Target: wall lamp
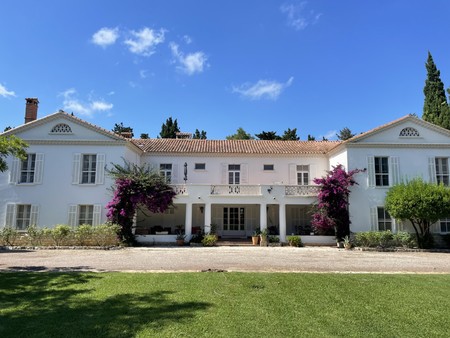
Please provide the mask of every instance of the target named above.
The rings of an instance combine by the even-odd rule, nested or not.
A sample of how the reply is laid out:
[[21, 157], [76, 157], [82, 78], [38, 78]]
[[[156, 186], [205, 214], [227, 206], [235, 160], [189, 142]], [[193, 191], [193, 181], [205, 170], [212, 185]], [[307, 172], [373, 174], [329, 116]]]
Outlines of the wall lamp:
[[273, 188], [271, 185], [267, 190], [269, 194], [272, 192]]

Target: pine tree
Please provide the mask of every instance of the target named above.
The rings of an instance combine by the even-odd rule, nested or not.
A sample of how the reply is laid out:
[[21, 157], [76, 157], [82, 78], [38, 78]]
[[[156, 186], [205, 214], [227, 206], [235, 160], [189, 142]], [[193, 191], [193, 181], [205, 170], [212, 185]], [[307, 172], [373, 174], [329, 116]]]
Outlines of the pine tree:
[[427, 78], [425, 82], [424, 91], [425, 96], [422, 116], [423, 120], [430, 122], [445, 128], [450, 129], [450, 110], [448, 105], [443, 83], [440, 78], [440, 72], [437, 68], [430, 52], [428, 52], [428, 57], [426, 65], [427, 73]]
[[339, 134], [336, 134], [337, 138], [342, 141], [344, 141], [353, 137], [354, 136], [355, 136], [348, 127], [344, 127], [343, 129], [339, 131]]
[[247, 140], [254, 139], [254, 137], [250, 136], [252, 135], [248, 133], [241, 127], [239, 127], [236, 132], [237, 133], [227, 136], [226, 137], [227, 140]]
[[297, 141], [301, 139], [299, 138], [301, 137], [297, 136], [297, 128], [293, 128], [292, 131], [289, 127], [286, 131], [285, 129], [283, 136], [282, 134], [282, 140], [290, 140]]
[[202, 130], [203, 131], [199, 131], [199, 129], [196, 129], [193, 136], [193, 139], [207, 139], [207, 136], [206, 131]]
[[265, 132], [267, 131], [263, 131], [260, 133], [254, 135], [260, 140], [281, 140], [281, 137], [277, 135], [275, 131], [271, 131]]
[[176, 138], [176, 133], [181, 131], [180, 130], [178, 126], [177, 120], [176, 118], [173, 122], [172, 117], [169, 117], [163, 125], [162, 124], [160, 135], [161, 138]]

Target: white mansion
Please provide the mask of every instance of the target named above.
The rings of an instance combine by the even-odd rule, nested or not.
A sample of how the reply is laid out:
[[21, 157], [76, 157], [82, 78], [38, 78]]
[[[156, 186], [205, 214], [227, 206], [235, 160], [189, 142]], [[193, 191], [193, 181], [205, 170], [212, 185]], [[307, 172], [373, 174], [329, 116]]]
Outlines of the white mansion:
[[[351, 231], [385, 230], [406, 230], [407, 226], [390, 218], [383, 208], [385, 195], [390, 186], [402, 179], [421, 177], [427, 181], [449, 183], [450, 132], [411, 115], [406, 116], [342, 142], [312, 141], [217, 140], [179, 139], [133, 139], [118, 135], [61, 111], [41, 118], [37, 118], [38, 99], [28, 97], [25, 112], [25, 123], [0, 135], [17, 135], [29, 144], [27, 160], [23, 161], [11, 157], [7, 159], [9, 170], [0, 174], [0, 226], [10, 226], [23, 230], [30, 224], [51, 227], [57, 224], [67, 224], [74, 226], [85, 223], [96, 225], [106, 221], [106, 206], [112, 197], [112, 180], [105, 171], [113, 163], [123, 164], [124, 160], [140, 165], [146, 163], [166, 177], [177, 192], [173, 207], [162, 214], [153, 214], [142, 209], [136, 216], [136, 232], [142, 240], [152, 241], [158, 232], [173, 234], [177, 226], [182, 226], [188, 236], [201, 227], [216, 225], [220, 237], [247, 237], [256, 229], [268, 228], [279, 235], [283, 242], [288, 234], [310, 234], [311, 206], [316, 202], [317, 188], [313, 182], [313, 178], [322, 176], [335, 165], [342, 164], [347, 170], [367, 168], [355, 176], [358, 184], [351, 189], [350, 202]], [[436, 233], [450, 233], [450, 221], [443, 220], [431, 229]]]

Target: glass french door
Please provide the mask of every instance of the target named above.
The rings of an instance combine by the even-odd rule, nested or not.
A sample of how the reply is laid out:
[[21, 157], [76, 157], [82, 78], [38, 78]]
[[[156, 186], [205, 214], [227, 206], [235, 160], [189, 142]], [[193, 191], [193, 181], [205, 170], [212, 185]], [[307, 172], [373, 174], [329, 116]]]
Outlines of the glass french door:
[[230, 234], [236, 234], [236, 235], [245, 231], [245, 208], [241, 207], [223, 207], [223, 232]]

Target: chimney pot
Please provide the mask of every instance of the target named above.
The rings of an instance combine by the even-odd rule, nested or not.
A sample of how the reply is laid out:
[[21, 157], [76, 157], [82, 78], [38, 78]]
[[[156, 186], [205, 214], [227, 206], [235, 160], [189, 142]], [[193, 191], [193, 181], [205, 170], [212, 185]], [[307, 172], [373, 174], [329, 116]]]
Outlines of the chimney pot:
[[38, 106], [39, 102], [38, 98], [25, 98], [26, 102], [25, 119], [25, 124], [33, 121], [37, 119]]

